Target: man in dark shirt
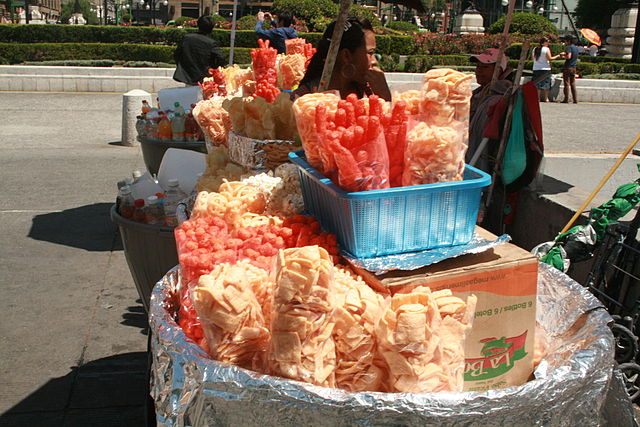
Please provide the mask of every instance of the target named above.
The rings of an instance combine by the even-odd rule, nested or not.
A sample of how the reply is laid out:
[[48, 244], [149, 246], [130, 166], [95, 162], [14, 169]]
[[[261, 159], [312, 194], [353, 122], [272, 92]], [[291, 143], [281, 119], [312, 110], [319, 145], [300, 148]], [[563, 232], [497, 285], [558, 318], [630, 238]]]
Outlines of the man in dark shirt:
[[565, 40], [566, 46], [565, 52], [560, 55], [565, 58], [565, 62], [563, 66], [563, 87], [564, 99], [561, 103], [568, 103], [569, 97], [569, 89], [570, 87], [573, 100], [573, 103], [577, 103], [575, 79], [576, 70], [579, 52], [579, 48], [575, 45], [575, 41], [572, 36], [568, 36]]
[[210, 37], [214, 25], [211, 17], [203, 15], [198, 19], [197, 23], [199, 29], [197, 33], [192, 33], [185, 35], [175, 51], [174, 57], [177, 67], [172, 79], [191, 85], [196, 85], [209, 75], [208, 68], [216, 68], [225, 64], [225, 58], [218, 46], [217, 42]]
[[[260, 38], [266, 39], [270, 40], [270, 46], [276, 49], [280, 55], [286, 53], [286, 47], [285, 40], [297, 38], [298, 36], [295, 30], [291, 26], [292, 22], [292, 18], [290, 14], [286, 12], [281, 13], [278, 17], [277, 24], [272, 19], [271, 15], [268, 13], [259, 12], [257, 16], [258, 20], [255, 29]], [[265, 18], [277, 27], [269, 30], [263, 30], [263, 25]]]

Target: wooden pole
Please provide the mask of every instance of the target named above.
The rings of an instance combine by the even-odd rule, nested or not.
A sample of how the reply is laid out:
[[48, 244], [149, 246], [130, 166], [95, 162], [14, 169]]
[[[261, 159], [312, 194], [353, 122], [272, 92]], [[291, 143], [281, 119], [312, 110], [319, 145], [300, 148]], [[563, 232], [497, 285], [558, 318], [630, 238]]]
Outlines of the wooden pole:
[[[497, 60], [495, 64], [500, 64], [504, 55], [508, 42], [508, 36], [516, 1], [517, 0], [509, 0], [508, 10], [506, 15], [504, 27]], [[496, 66], [493, 73], [491, 81], [492, 86], [499, 76], [499, 68], [500, 67]]]
[[573, 224], [576, 220], [582, 213], [612, 175], [632, 150], [637, 143], [640, 139], [640, 132], [631, 143], [621, 155], [617, 162], [613, 166], [603, 178], [598, 185], [592, 192], [587, 199], [580, 208], [574, 215], [571, 219], [560, 232], [559, 234], [565, 233]]
[[236, 33], [237, 11], [238, 0], [234, 0], [233, 3], [232, 22], [232, 26], [230, 38], [229, 64], [229, 66], [233, 66], [234, 52], [235, 41]]
[[341, 0], [339, 12], [331, 38], [330, 46], [328, 51], [320, 81], [318, 92], [321, 92], [326, 90], [330, 82], [340, 44], [344, 30], [344, 26], [352, 1], [350, 0]]
[[562, 5], [565, 12], [569, 20], [573, 30], [576, 36], [577, 41], [578, 40], [580, 39], [580, 35], [574, 23], [570, 13], [566, 5], [564, 0], [561, 0]]

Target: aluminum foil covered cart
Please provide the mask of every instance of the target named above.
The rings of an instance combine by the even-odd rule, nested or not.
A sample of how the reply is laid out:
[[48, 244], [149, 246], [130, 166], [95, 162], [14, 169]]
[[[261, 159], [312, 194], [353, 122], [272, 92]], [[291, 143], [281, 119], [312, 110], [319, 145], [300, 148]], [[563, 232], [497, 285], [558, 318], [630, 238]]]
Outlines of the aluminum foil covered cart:
[[619, 374], [614, 368], [614, 341], [607, 324], [612, 320], [599, 302], [584, 288], [559, 271], [541, 263], [538, 284], [538, 306], [537, 321], [544, 331], [549, 347], [546, 355], [536, 369], [532, 380], [521, 386], [483, 392], [435, 393], [351, 393], [260, 374], [211, 360], [204, 351], [187, 339], [174, 319], [178, 308], [176, 295], [179, 273], [176, 266], [157, 284], [152, 294], [150, 316], [153, 359], [151, 393], [155, 401], [158, 425], [167, 426], [299, 426], [462, 425], [468, 426], [541, 425], [549, 426], [634, 425], [632, 408]]

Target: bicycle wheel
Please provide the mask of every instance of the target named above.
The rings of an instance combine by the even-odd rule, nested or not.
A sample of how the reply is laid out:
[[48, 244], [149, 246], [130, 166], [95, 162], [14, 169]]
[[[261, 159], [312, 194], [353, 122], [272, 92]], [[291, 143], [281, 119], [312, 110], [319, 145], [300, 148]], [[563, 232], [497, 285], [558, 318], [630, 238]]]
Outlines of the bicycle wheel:
[[637, 338], [631, 330], [619, 324], [614, 323], [611, 328], [615, 341], [615, 360], [620, 364], [628, 362], [634, 359], [638, 352], [638, 345]]
[[635, 403], [640, 396], [640, 366], [634, 363], [623, 363], [618, 366], [623, 376], [625, 383], [625, 388], [628, 394], [631, 401]]

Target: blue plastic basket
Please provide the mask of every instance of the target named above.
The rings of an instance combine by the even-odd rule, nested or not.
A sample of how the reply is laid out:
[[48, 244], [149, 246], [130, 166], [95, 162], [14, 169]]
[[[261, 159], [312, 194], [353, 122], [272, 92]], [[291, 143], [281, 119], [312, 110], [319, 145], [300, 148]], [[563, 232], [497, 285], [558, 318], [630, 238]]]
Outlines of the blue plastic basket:
[[482, 189], [490, 184], [490, 175], [470, 166], [466, 166], [463, 181], [432, 184], [358, 192], [345, 192], [307, 163], [303, 150], [288, 153], [290, 160], [297, 164], [306, 211], [317, 219], [325, 230], [336, 235], [342, 247], [355, 256], [361, 258], [420, 250], [468, 243], [473, 237]]

